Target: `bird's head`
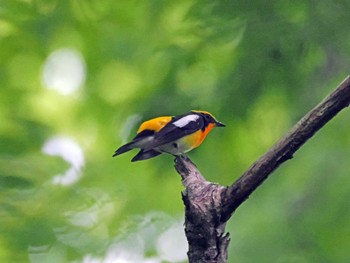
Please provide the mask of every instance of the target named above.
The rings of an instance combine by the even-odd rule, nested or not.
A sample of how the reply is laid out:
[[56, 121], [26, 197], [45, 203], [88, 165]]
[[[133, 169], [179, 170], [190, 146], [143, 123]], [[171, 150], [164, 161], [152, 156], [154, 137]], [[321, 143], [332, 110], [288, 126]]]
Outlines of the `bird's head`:
[[192, 110], [192, 112], [193, 112], [200, 115], [204, 118], [204, 120], [207, 125], [212, 124], [213, 124], [217, 127], [225, 127], [226, 125], [219, 121], [210, 113], [206, 111], [198, 110]]

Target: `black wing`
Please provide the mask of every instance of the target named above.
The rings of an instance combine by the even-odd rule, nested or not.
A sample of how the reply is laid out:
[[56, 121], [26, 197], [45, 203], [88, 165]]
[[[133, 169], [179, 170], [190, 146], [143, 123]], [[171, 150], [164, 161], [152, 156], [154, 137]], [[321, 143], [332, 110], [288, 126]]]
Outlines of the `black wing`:
[[157, 133], [155, 133], [153, 142], [152, 142], [146, 150], [148, 150], [159, 146], [164, 145], [177, 140], [185, 136], [193, 133], [203, 128], [204, 124], [204, 121], [202, 117], [198, 115], [194, 114], [191, 114], [199, 117], [194, 120], [191, 120], [185, 123], [187, 124], [182, 126], [180, 125], [176, 125], [177, 121], [190, 115], [186, 114], [184, 115], [178, 116], [176, 117], [172, 120]]
[[152, 136], [154, 135], [155, 131], [151, 130], [143, 130], [143, 131], [138, 133], [133, 139], [132, 142], [137, 142], [147, 137]]
[[136, 135], [131, 142], [128, 143], [118, 148], [115, 152], [112, 157], [114, 157], [121, 154], [129, 151], [135, 148], [137, 148], [137, 146], [134, 146], [139, 142], [147, 137], [153, 136], [155, 132], [151, 130], [144, 130]]
[[145, 151], [142, 149], [141, 149], [136, 156], [135, 155], [131, 161], [133, 162], [137, 161], [146, 160], [157, 156], [161, 154], [161, 152], [158, 152], [154, 150]]

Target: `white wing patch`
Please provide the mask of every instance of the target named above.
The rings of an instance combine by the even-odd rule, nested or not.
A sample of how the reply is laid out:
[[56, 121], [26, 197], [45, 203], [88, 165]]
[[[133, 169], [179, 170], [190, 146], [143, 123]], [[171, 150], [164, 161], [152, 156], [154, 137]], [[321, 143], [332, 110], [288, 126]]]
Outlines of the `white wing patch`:
[[193, 121], [196, 121], [199, 117], [200, 119], [200, 116], [195, 114], [191, 114], [193, 115], [188, 115], [184, 117], [181, 118], [173, 123], [173, 125], [177, 126], [177, 127], [181, 128], [185, 126], [189, 123]]

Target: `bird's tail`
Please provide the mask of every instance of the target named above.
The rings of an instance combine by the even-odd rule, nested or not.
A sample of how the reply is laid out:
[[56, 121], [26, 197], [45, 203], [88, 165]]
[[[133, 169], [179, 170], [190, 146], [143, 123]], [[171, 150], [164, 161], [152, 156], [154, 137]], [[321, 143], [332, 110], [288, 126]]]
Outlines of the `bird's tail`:
[[144, 160], [152, 158], [157, 156], [161, 154], [162, 153], [154, 150], [152, 150], [144, 151], [143, 149], [141, 150], [140, 150], [138, 154], [131, 160], [132, 162]]
[[121, 154], [129, 151], [133, 149], [134, 147], [135, 149], [134, 145], [134, 142], [129, 142], [131, 143], [128, 143], [122, 146], [116, 150], [112, 157], [114, 157]]

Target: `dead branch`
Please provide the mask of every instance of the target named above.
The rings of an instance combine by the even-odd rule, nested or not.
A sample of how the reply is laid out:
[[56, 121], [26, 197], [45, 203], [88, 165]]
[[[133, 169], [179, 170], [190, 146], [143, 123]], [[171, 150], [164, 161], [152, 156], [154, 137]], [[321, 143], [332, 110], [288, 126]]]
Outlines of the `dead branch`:
[[177, 157], [175, 163], [176, 170], [181, 175], [183, 184], [186, 187], [182, 194], [185, 207], [185, 231], [189, 246], [188, 257], [190, 263], [203, 262], [201, 263], [227, 262], [227, 250], [230, 239], [228, 233], [225, 234], [225, 225], [234, 212], [274, 170], [287, 160], [291, 159], [296, 151], [309, 139], [327, 123], [342, 110], [350, 104], [350, 76], [348, 76], [337, 88], [318, 105], [308, 113], [280, 140], [261, 157], [235, 182], [231, 186], [226, 187], [206, 181], [196, 167], [190, 160]]

